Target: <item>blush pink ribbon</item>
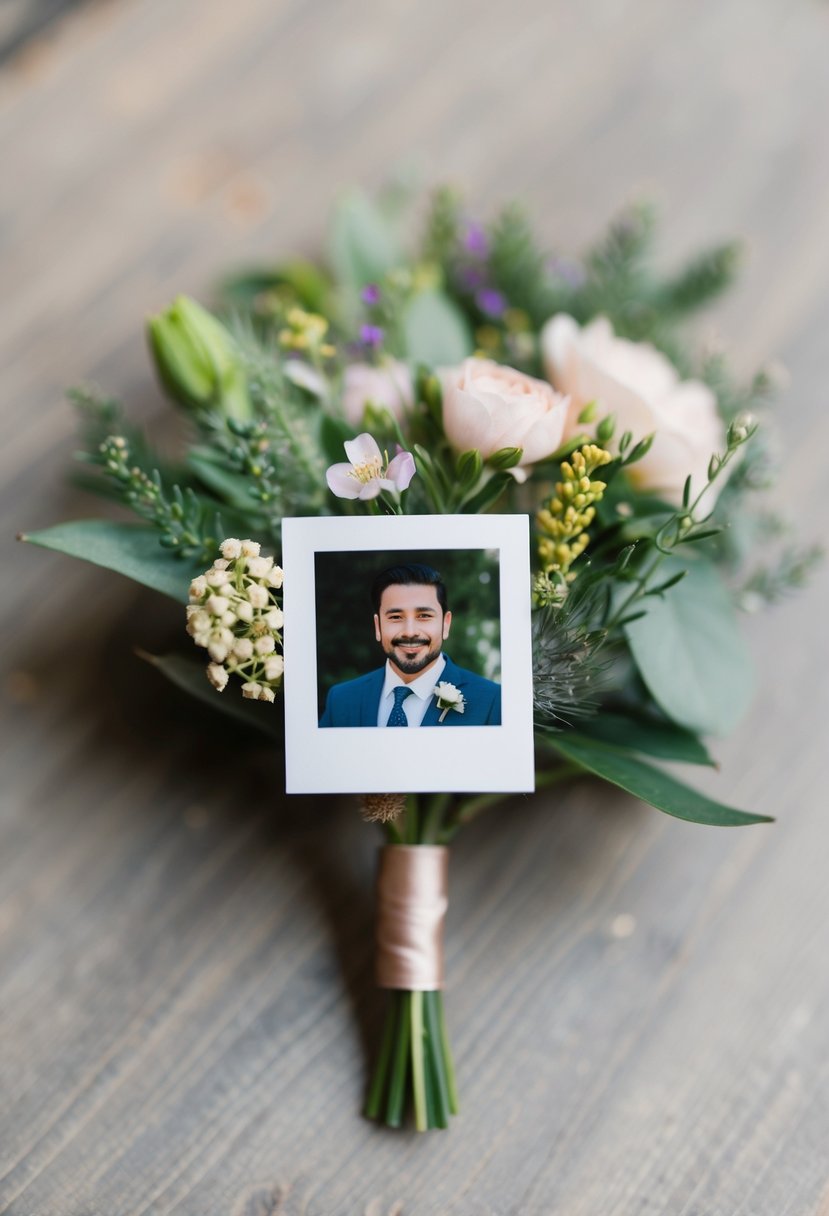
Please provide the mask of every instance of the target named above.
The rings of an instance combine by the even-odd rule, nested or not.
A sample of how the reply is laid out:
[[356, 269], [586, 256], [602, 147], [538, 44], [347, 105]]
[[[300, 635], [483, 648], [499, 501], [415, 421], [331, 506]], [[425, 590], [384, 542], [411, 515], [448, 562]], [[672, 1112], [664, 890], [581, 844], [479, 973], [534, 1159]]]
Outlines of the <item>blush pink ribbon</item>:
[[376, 978], [379, 987], [411, 991], [431, 991], [441, 989], [444, 983], [443, 928], [448, 902], [448, 847], [429, 845], [388, 845], [381, 850], [377, 883]]

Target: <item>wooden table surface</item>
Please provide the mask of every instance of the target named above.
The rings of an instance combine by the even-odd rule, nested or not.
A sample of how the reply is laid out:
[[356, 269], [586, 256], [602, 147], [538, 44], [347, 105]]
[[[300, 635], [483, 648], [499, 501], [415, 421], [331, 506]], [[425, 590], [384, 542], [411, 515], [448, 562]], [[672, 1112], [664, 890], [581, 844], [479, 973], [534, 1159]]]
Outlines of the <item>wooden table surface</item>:
[[250, 258], [316, 246], [334, 193], [352, 181], [374, 187], [395, 168], [415, 166], [425, 184], [451, 178], [482, 211], [521, 195], [552, 246], [577, 251], [627, 199], [654, 197], [664, 213], [660, 255], [667, 265], [702, 242], [742, 235], [750, 252], [741, 286], [699, 331], [719, 330], [743, 371], [769, 356], [784, 361], [792, 378], [780, 406], [784, 495], [806, 539], [820, 539], [827, 522], [829, 267], [828, 8], [815, 0], [699, 0], [695, 3], [517, 0], [505, 6], [408, 0], [127, 0], [81, 5], [22, 45], [0, 74], [2, 365], [4, 779], [0, 815], [0, 1212], [9, 1216], [347, 1216], [518, 1214], [568, 1216], [800, 1216], [829, 1213], [829, 810], [825, 794], [827, 687], [826, 570], [806, 595], [746, 624], [761, 671], [753, 711], [731, 740], [716, 746], [723, 768], [707, 784], [725, 801], [778, 816], [774, 826], [719, 831], [679, 822], [586, 780], [557, 795], [510, 803], [469, 830], [454, 849], [448, 938], [449, 1012], [464, 1106], [449, 1134], [388, 1133], [358, 1116], [382, 1005], [371, 985], [371, 880], [376, 839], [348, 801], [277, 800], [278, 760], [172, 693], [131, 651], [165, 644], [180, 628], [176, 609], [95, 568], [13, 543], [13, 533], [100, 509], [64, 481], [75, 425], [61, 386], [94, 380], [150, 420], [162, 410], [143, 347], [142, 318], [181, 290], [205, 297], [218, 271]]

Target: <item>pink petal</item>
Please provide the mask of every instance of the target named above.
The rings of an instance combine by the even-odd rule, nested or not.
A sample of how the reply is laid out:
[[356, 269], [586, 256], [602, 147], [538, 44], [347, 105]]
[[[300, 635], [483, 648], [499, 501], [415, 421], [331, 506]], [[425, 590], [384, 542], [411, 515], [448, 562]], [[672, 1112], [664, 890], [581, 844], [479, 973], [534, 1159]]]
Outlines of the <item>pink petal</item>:
[[376, 498], [384, 487], [384, 483], [378, 478], [372, 478], [369, 482], [362, 485], [357, 496], [359, 499], [364, 501]]
[[406, 490], [416, 472], [416, 467], [414, 459], [411, 453], [401, 450], [391, 461], [386, 472], [386, 477], [391, 479], [398, 491]]
[[341, 463], [330, 466], [326, 472], [326, 481], [331, 491], [338, 497], [349, 499], [358, 499], [361, 495], [361, 484], [353, 475], [353, 465], [349, 463]]
[[375, 439], [368, 433], [362, 433], [354, 439], [344, 443], [344, 447], [347, 457], [352, 464], [357, 466], [382, 460], [382, 455]]

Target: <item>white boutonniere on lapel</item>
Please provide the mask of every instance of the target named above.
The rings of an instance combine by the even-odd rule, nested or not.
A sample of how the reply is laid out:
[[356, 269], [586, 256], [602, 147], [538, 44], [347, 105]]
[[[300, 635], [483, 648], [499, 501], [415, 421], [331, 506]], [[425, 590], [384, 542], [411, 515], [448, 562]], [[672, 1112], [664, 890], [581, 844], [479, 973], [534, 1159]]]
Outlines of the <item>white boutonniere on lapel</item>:
[[434, 694], [437, 700], [438, 708], [442, 710], [438, 722], [442, 723], [451, 709], [463, 715], [465, 708], [465, 698], [456, 686], [447, 681], [441, 681], [435, 685]]

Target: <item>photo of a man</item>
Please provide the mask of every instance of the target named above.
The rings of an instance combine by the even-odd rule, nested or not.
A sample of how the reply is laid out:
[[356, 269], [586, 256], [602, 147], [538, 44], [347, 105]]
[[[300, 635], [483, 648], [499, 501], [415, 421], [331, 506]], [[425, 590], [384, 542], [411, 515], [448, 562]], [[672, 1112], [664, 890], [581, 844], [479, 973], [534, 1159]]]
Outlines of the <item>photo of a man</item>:
[[501, 685], [456, 664], [444, 650], [453, 622], [447, 589], [441, 574], [430, 565], [413, 562], [392, 565], [377, 572], [371, 586], [375, 638], [385, 656], [385, 664], [366, 674], [334, 685], [328, 692], [319, 725], [323, 727], [392, 727], [501, 725]]

